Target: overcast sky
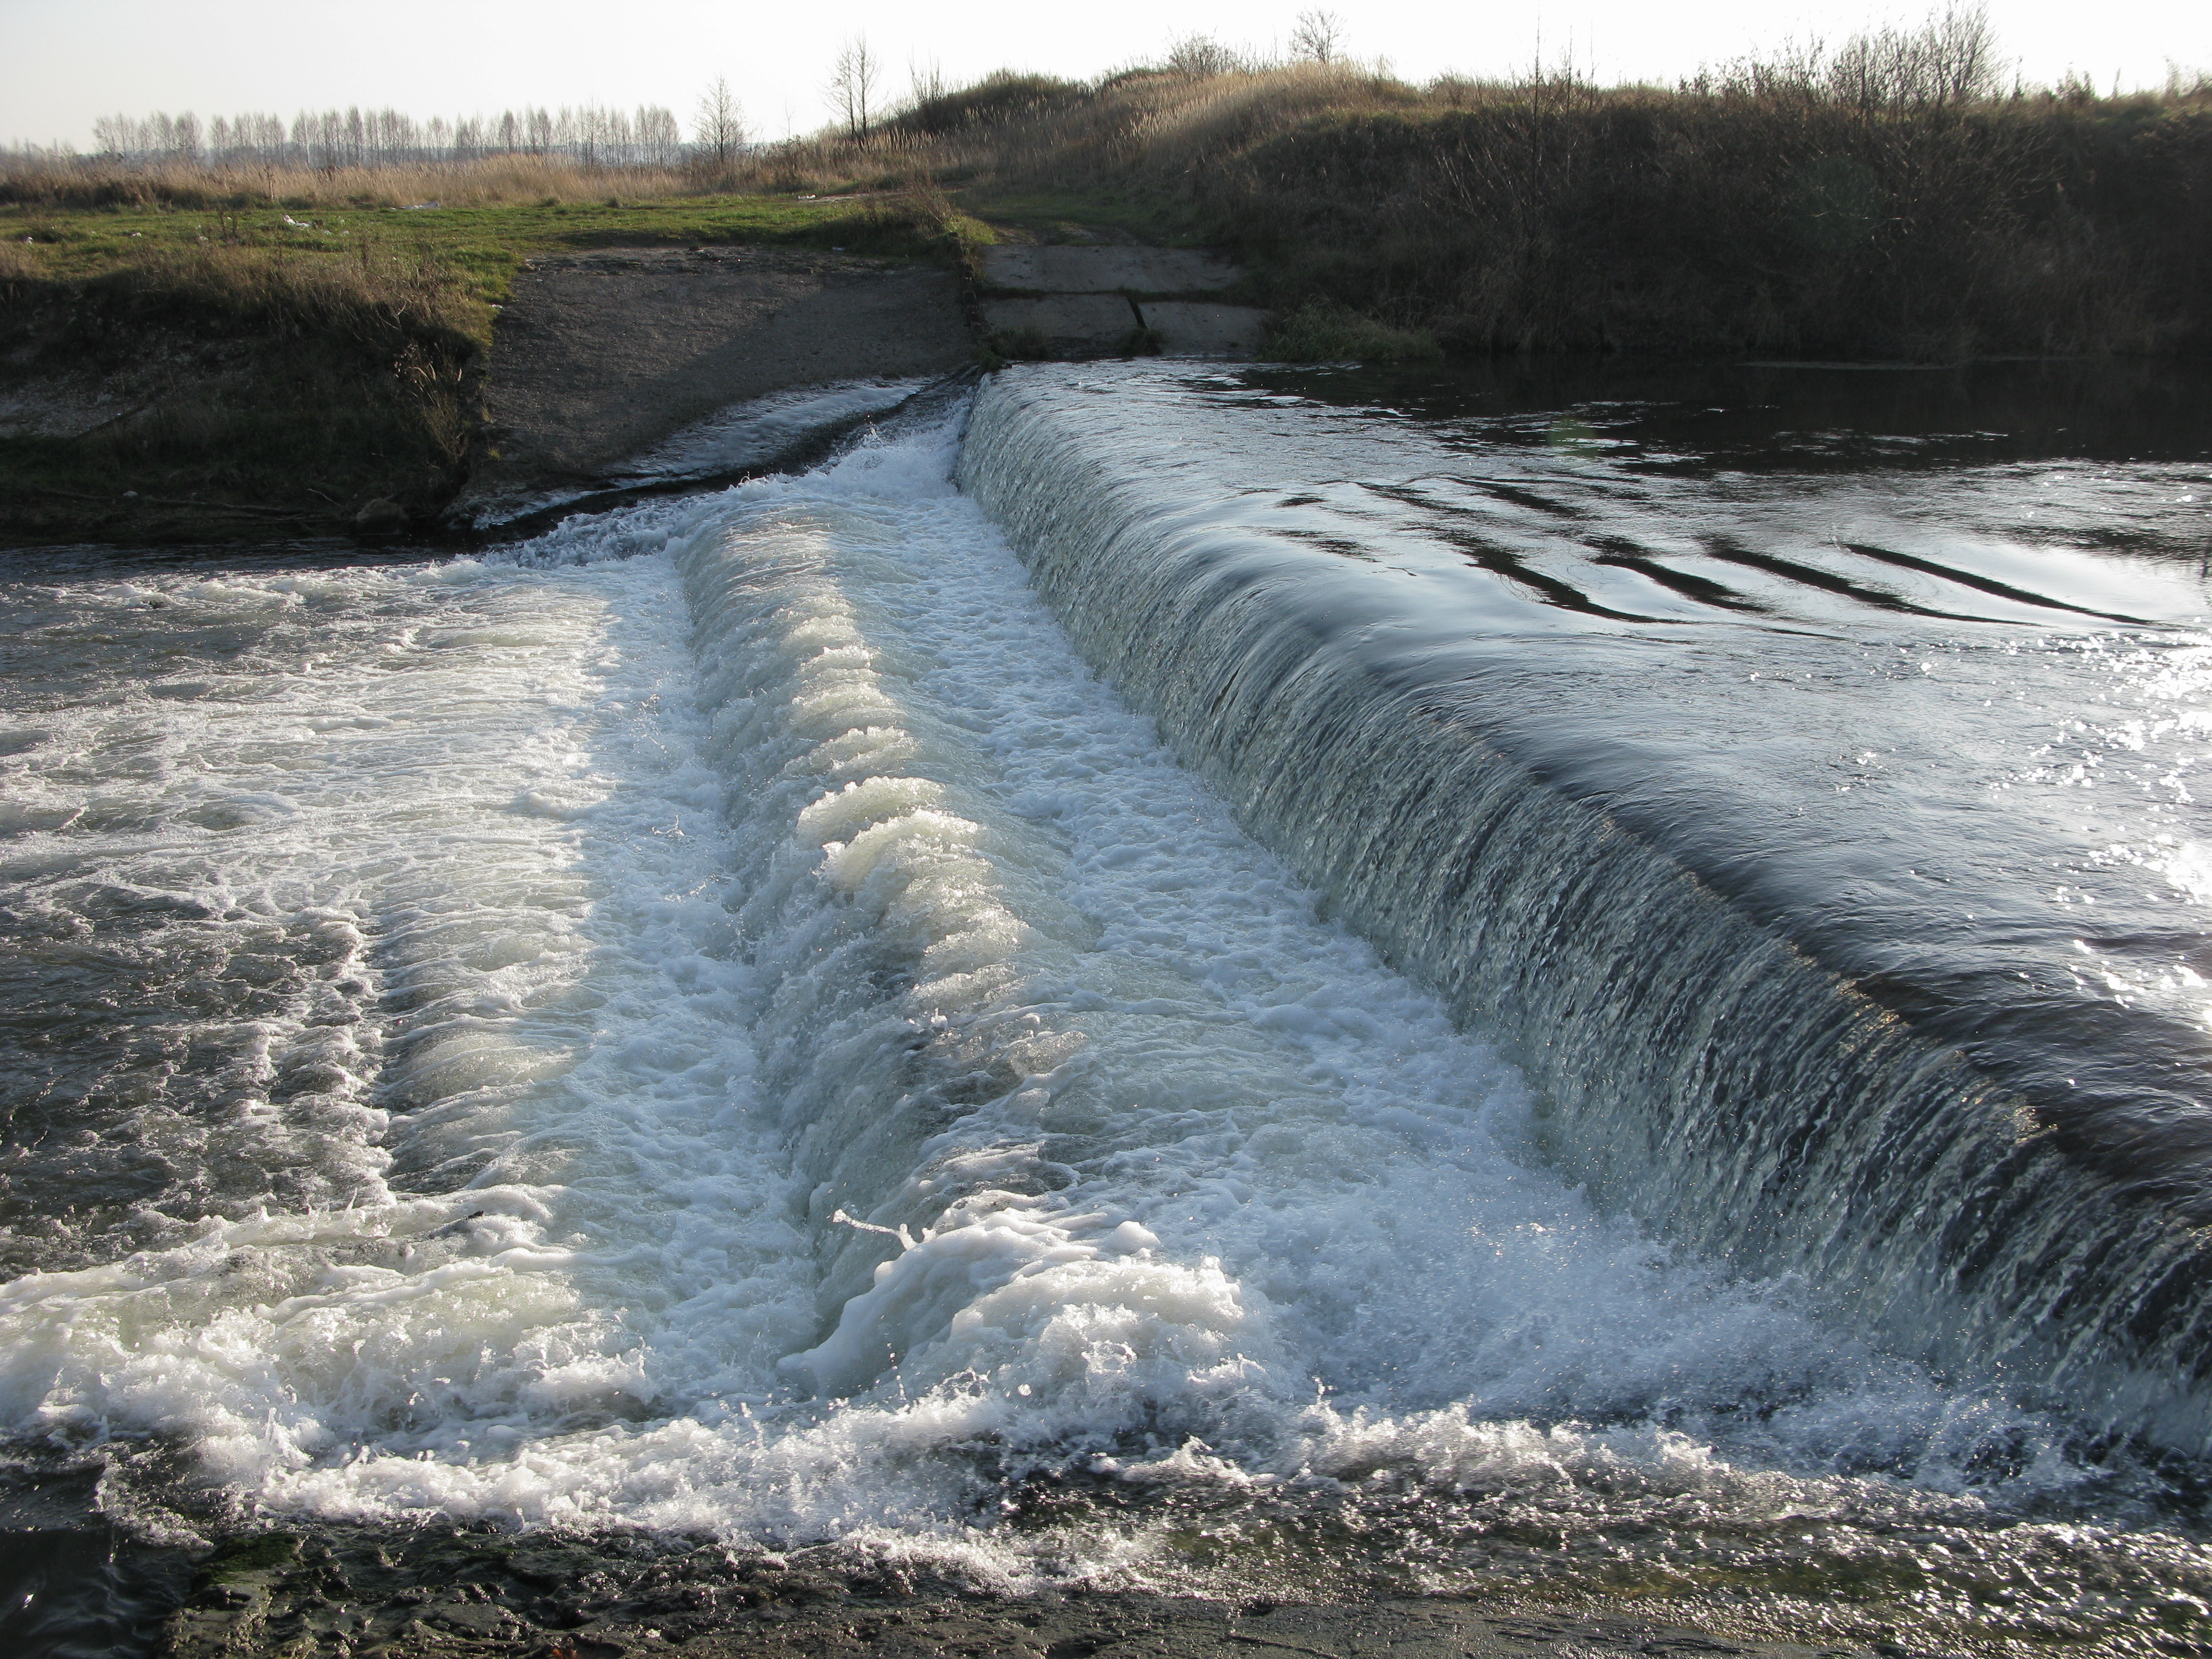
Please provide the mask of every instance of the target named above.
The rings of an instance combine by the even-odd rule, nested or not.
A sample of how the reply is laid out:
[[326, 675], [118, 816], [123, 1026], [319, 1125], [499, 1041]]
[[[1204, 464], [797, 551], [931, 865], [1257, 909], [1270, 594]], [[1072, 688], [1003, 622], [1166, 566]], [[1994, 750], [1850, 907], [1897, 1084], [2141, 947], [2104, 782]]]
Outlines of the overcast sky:
[[[761, 137], [813, 129], [827, 118], [821, 87], [842, 39], [863, 32], [904, 89], [909, 63], [934, 63], [956, 82], [1004, 65], [1082, 76], [1160, 57], [1171, 40], [1195, 30], [1264, 51], [1288, 37], [1303, 0], [1124, 0], [1093, 5], [993, 0], [956, 5], [856, 0], [836, 4], [762, 4], [754, 0], [0, 0], [0, 140], [90, 147], [92, 120], [104, 113], [276, 112], [362, 104], [450, 117], [532, 104], [665, 105], [689, 124], [703, 82], [726, 74]], [[1397, 73], [1419, 81], [1449, 70], [1484, 76], [1528, 64], [1540, 41], [1547, 61], [1567, 53], [1601, 80], [1668, 80], [1793, 35], [1844, 35], [1874, 21], [1918, 21], [1927, 7], [1869, 0], [1486, 0], [1481, 4], [1335, 0], [1353, 53], [1386, 58]], [[2078, 70], [2104, 87], [2161, 85], [2170, 64], [2212, 70], [2212, 4], [2204, 0], [1991, 0], [1990, 13], [2005, 52], [2035, 82]]]

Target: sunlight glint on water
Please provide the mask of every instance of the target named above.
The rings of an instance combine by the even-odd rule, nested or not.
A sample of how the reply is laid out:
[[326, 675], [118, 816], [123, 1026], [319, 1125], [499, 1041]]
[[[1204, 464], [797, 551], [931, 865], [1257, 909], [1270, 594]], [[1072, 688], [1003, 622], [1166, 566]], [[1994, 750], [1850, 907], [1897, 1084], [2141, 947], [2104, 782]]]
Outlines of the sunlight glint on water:
[[[180, 1435], [205, 1473], [264, 1515], [392, 1522], [432, 1514], [588, 1527], [627, 1523], [923, 1555], [984, 1580], [1224, 1587], [1372, 1571], [1408, 1584], [1660, 1585], [1893, 1574], [1938, 1617], [1974, 1576], [2033, 1562], [2039, 1617], [2086, 1627], [2169, 1586], [2212, 1579], [2195, 1545], [2102, 1529], [2137, 1500], [2124, 1479], [2069, 1461], [2067, 1426], [1880, 1354], [1816, 1317], [1794, 1280], [1740, 1283], [1589, 1204], [1534, 1157], [1523, 1077], [1340, 926], [1080, 663], [997, 532], [951, 483], [957, 427], [915, 428], [811, 474], [568, 526], [509, 562], [202, 576], [70, 573], [17, 591], [62, 672], [47, 705], [15, 711], [9, 905], [54, 938], [129, 936], [90, 971], [178, 980], [138, 1002], [149, 1052], [226, 1054], [222, 1089], [143, 1097], [104, 1076], [49, 1109], [84, 1199], [48, 1218], [0, 1304], [0, 1409], [22, 1435]], [[173, 666], [100, 684], [103, 643], [128, 635], [136, 660]], [[1079, 1500], [1031, 1524], [1024, 1498], [1045, 1476]], [[165, 1137], [162, 1168], [122, 1167], [141, 1124]], [[159, 1490], [128, 1500], [158, 1527]]]

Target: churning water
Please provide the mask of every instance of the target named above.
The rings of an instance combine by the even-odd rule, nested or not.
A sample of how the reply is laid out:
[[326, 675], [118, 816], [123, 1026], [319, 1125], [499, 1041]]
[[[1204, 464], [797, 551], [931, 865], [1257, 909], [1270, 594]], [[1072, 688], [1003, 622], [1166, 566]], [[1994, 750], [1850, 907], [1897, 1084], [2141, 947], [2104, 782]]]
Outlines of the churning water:
[[1486, 393], [1445, 407], [1346, 378], [1150, 367], [1024, 369], [908, 413], [818, 470], [580, 520], [501, 555], [441, 560], [26, 558], [6, 585], [0, 1054], [11, 1120], [1, 1170], [0, 1413], [21, 1470], [98, 1469], [104, 1513], [156, 1540], [233, 1519], [655, 1529], [924, 1560], [981, 1582], [1244, 1590], [1367, 1586], [1662, 1602], [1674, 1619], [1825, 1642], [1905, 1625], [1966, 1646], [2072, 1638], [2143, 1653], [2212, 1634], [2212, 1567], [2196, 1499], [2209, 1430], [2212, 829], [2191, 793], [2212, 744], [2205, 448], [2057, 434], [2033, 453], [1968, 423], [1846, 439], [1802, 416], [1808, 370], [1671, 398]]

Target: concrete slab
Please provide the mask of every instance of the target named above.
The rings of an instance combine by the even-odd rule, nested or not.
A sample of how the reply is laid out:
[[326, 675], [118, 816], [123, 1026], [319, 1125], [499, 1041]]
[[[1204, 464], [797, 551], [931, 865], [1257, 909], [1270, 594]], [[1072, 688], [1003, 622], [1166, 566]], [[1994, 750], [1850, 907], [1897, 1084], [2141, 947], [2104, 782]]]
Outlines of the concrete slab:
[[1168, 356], [1248, 356], [1258, 349], [1264, 333], [1267, 313], [1257, 308], [1200, 301], [1144, 301], [1139, 307], [1147, 328], [1157, 337], [1163, 352]]
[[1121, 291], [1171, 294], [1218, 291], [1240, 279], [1241, 269], [1202, 251], [1133, 247], [1079, 247], [1056, 246], [1006, 245], [982, 250], [984, 279], [993, 286], [1060, 294]]
[[495, 325], [486, 395], [501, 458], [479, 469], [463, 505], [526, 497], [555, 482], [596, 478], [613, 464], [726, 405], [790, 388], [871, 377], [927, 376], [957, 369], [974, 357], [956, 278], [942, 270], [818, 252], [744, 247], [612, 250], [536, 258], [514, 278], [512, 300]]
[[984, 301], [981, 308], [986, 333], [1017, 346], [1018, 352], [1071, 356], [1099, 356], [1118, 349], [1139, 325], [1129, 301], [1115, 294], [1080, 294]]

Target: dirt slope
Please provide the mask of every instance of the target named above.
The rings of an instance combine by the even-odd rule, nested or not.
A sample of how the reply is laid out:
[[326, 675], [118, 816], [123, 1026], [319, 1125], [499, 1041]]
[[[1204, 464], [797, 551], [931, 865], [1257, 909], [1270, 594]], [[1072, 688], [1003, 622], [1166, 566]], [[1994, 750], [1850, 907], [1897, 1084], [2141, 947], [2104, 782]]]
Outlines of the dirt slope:
[[510, 498], [546, 485], [583, 479], [720, 405], [789, 387], [862, 376], [945, 373], [975, 357], [956, 276], [930, 266], [790, 250], [724, 247], [689, 250], [625, 249], [536, 260], [520, 277], [495, 331], [487, 389], [493, 453], [466, 492], [469, 503]]

